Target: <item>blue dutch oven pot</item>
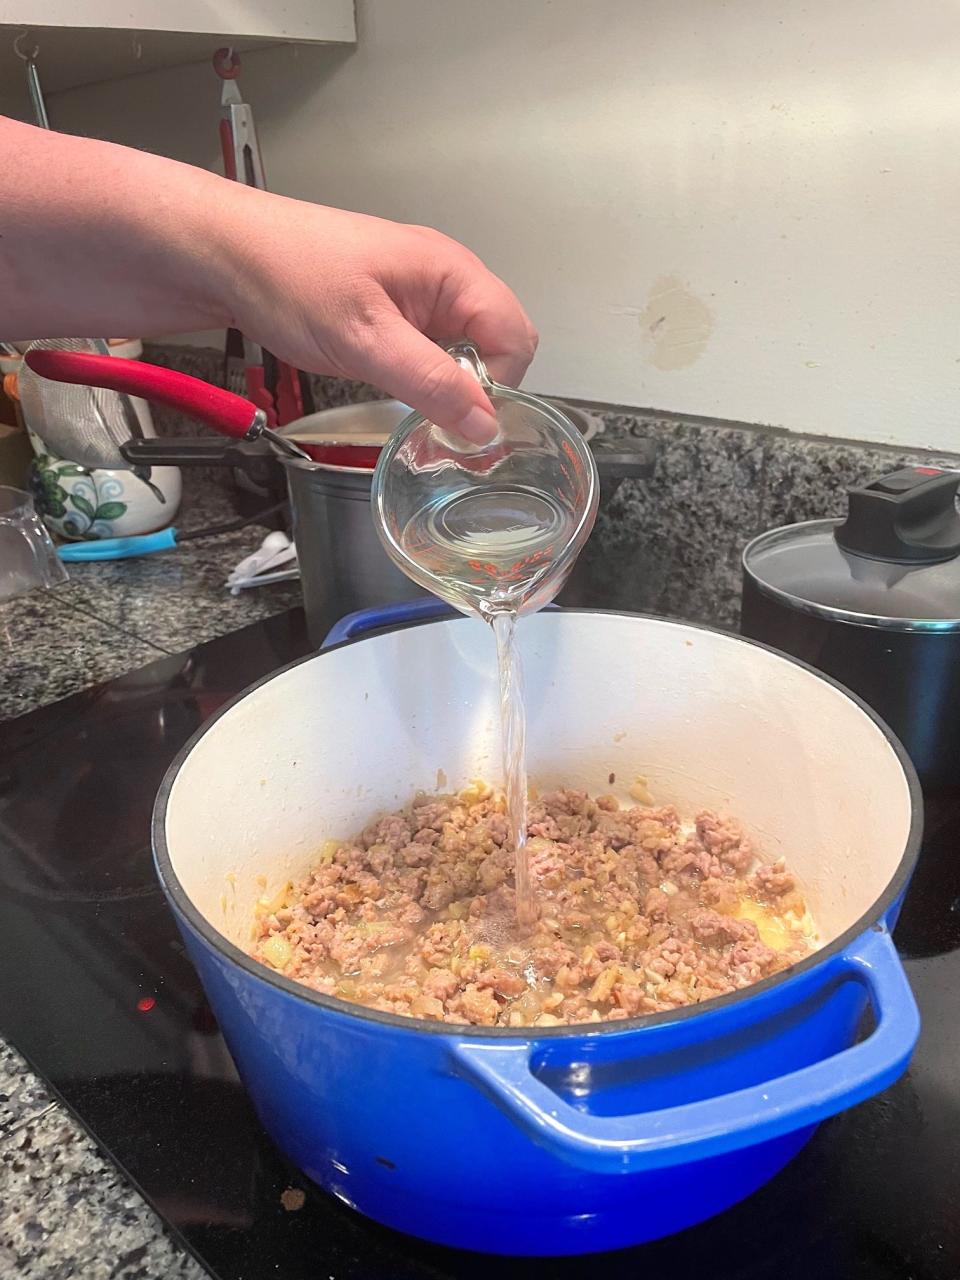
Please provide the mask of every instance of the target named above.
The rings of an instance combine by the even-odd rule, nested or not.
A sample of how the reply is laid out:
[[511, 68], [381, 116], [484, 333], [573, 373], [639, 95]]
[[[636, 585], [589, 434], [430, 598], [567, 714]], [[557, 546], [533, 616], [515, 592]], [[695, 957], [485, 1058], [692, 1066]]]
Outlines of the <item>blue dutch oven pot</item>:
[[[346, 618], [331, 633], [326, 651], [271, 676], [228, 705], [188, 743], [165, 777], [154, 812], [157, 871], [225, 1037], [265, 1128], [294, 1163], [330, 1194], [384, 1224], [445, 1245], [506, 1254], [563, 1254], [617, 1248], [667, 1235], [715, 1214], [756, 1190], [798, 1152], [821, 1121], [885, 1088], [904, 1071], [919, 1033], [918, 1012], [890, 936], [920, 845], [921, 805], [914, 771], [898, 742], [863, 704], [801, 664], [734, 636], [646, 617], [573, 611], [540, 614], [521, 623], [529, 718], [528, 751], [532, 779], [607, 791], [611, 772], [626, 786], [643, 771], [658, 802], [727, 808], [757, 834], [766, 857], [785, 854], [804, 884], [824, 945], [786, 973], [699, 1006], [628, 1021], [540, 1029], [459, 1027], [383, 1014], [317, 993], [248, 957], [255, 900], [303, 874], [324, 838], [343, 838], [422, 789], [458, 787], [475, 776], [499, 777], [494, 648], [487, 627], [465, 620], [442, 620], [444, 607], [428, 599]], [[864, 1039], [857, 1032], [868, 1003], [875, 1021]]]

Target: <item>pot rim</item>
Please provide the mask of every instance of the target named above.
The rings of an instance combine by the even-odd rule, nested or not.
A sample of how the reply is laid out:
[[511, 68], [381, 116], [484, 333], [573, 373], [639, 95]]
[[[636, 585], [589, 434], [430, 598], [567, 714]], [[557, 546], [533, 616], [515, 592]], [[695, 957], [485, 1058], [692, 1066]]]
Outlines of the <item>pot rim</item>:
[[339, 473], [356, 476], [366, 476], [372, 479], [374, 468], [362, 467], [354, 467], [321, 462], [310, 459], [297, 457], [289, 455], [281, 455], [278, 452], [277, 457], [284, 467], [293, 468], [309, 471], [320, 471], [335, 474]]
[[[851, 926], [830, 943], [789, 968], [742, 989], [676, 1010], [599, 1023], [585, 1022], [553, 1027], [496, 1027], [439, 1022], [379, 1011], [338, 997], [324, 995], [261, 964], [220, 933], [197, 908], [176, 875], [165, 838], [165, 818], [174, 782], [192, 749], [223, 715], [267, 682], [303, 664], [370, 638], [362, 635], [307, 655], [267, 674], [227, 701], [192, 734], [167, 768], [156, 797], [151, 821], [154, 864], [162, 889], [183, 918], [200, 938], [250, 977], [329, 1012], [413, 1033], [478, 1037], [482, 1039], [540, 1041], [608, 1035], [679, 1023], [694, 1016], [715, 1013], [800, 977], [842, 952], [847, 946], [873, 927], [903, 892], [915, 867], [923, 834], [923, 797], [917, 773], [899, 738], [873, 709], [845, 686], [806, 663], [769, 645], [717, 627], [631, 611], [584, 608], [559, 609], [556, 616], [576, 615], [636, 618], [718, 635], [761, 649], [819, 678], [845, 695], [876, 724], [897, 756], [906, 778], [911, 813], [903, 854], [883, 892]], [[418, 623], [413, 626], [456, 625], [463, 618], [445, 618]], [[410, 628], [410, 623], [399, 623], [377, 631], [380, 635]]]
[[[587, 445], [601, 432], [603, 424], [598, 415], [578, 406], [568, 404], [561, 400], [548, 399], [548, 403], [553, 404], [569, 417]], [[355, 467], [318, 462], [314, 460], [276, 453], [278, 460], [285, 466], [308, 470], [318, 470], [355, 476], [366, 475], [372, 479], [375, 468]], [[316, 417], [342, 409], [355, 408], [362, 404], [394, 405], [404, 409], [404, 413], [397, 426], [414, 412], [405, 402], [389, 397], [383, 399], [332, 406], [295, 420], [280, 429], [280, 433], [299, 443], [295, 428], [308, 417]], [[392, 433], [387, 433], [379, 448], [384, 448]]]
[[832, 622], [911, 634], [956, 634], [960, 629], [960, 618], [908, 618], [899, 616], [863, 613], [817, 602], [773, 585], [760, 577], [749, 561], [752, 552], [762, 544], [787, 531], [820, 527], [838, 527], [844, 522], [836, 517], [791, 523], [769, 529], [753, 537], [745, 546], [741, 556], [742, 573], [762, 594], [796, 611]]

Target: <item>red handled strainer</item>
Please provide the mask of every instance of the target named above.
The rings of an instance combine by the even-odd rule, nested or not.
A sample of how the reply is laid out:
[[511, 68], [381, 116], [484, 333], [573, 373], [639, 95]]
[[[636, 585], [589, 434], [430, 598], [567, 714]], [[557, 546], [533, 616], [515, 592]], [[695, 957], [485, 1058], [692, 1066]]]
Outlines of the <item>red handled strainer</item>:
[[[316, 431], [310, 431], [311, 439], [302, 441], [270, 428], [264, 411], [243, 397], [180, 372], [137, 361], [73, 351], [32, 347], [23, 358], [31, 371], [41, 379], [126, 393], [179, 410], [234, 440], [253, 441], [263, 437], [284, 455], [328, 466], [373, 470], [383, 441], [378, 437], [350, 436], [318, 439]], [[44, 441], [52, 451], [91, 468], [131, 466], [121, 455], [117, 430], [95, 415], [70, 423], [64, 418], [64, 432], [48, 430]]]

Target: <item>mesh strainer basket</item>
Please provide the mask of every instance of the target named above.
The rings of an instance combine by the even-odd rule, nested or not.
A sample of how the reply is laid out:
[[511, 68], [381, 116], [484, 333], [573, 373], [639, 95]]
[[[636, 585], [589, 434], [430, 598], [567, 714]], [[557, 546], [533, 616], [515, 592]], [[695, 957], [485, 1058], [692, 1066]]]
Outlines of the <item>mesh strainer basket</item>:
[[[121, 453], [120, 446], [134, 439], [143, 439], [143, 433], [135, 410], [127, 396], [109, 390], [48, 380], [35, 373], [24, 359], [18, 373], [18, 392], [26, 424], [53, 454], [90, 469], [132, 469]], [[43, 339], [33, 343], [28, 350], [52, 349], [92, 354], [108, 354], [107, 343], [89, 339]], [[141, 475], [141, 468], [133, 468], [136, 474]], [[150, 476], [148, 467], [142, 478]]]

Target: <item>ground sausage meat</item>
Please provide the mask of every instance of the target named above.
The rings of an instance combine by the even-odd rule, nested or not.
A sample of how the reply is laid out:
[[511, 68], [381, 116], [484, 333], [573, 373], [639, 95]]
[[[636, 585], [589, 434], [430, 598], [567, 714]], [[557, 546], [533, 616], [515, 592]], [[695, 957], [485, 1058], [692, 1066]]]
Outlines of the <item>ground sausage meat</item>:
[[354, 842], [327, 842], [307, 879], [260, 906], [254, 957], [310, 987], [384, 1011], [463, 1025], [545, 1026], [626, 1018], [680, 1007], [749, 985], [787, 967], [816, 948], [814, 929], [795, 879], [782, 862], [763, 863], [735, 820], [706, 811], [684, 824], [674, 808], [621, 807], [616, 799], [564, 788], [531, 801], [529, 853], [540, 913], [538, 923], [521, 934], [514, 923], [513, 852], [506, 837], [502, 798], [477, 785], [458, 796], [418, 797], [407, 809], [372, 822]]

